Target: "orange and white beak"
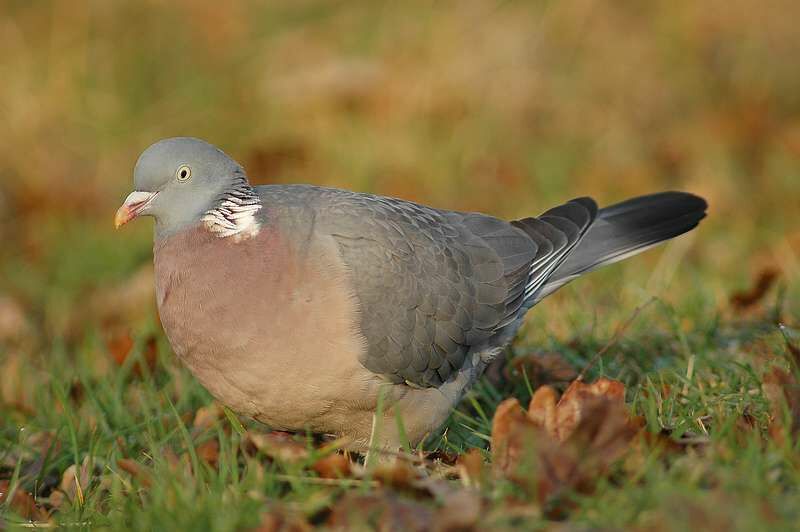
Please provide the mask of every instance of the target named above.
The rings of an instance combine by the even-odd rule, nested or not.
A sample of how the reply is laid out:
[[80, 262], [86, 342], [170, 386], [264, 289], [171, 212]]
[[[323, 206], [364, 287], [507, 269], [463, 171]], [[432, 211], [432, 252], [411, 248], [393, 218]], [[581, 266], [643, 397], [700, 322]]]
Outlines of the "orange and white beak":
[[123, 204], [117, 211], [114, 220], [115, 228], [118, 228], [138, 216], [141, 211], [155, 198], [158, 192], [133, 191], [128, 195]]

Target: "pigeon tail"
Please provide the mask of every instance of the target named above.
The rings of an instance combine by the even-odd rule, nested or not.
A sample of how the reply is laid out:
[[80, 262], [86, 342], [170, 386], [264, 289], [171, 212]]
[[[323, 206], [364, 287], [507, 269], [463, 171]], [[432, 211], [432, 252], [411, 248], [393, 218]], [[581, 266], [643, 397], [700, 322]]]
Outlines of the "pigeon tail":
[[602, 209], [598, 213], [597, 218], [577, 245], [553, 273], [536, 297], [540, 300], [575, 278], [603, 266], [617, 262], [644, 251], [662, 242], [687, 232], [695, 227], [706, 216], [707, 202], [703, 199], [690, 193], [670, 191], [637, 197]]

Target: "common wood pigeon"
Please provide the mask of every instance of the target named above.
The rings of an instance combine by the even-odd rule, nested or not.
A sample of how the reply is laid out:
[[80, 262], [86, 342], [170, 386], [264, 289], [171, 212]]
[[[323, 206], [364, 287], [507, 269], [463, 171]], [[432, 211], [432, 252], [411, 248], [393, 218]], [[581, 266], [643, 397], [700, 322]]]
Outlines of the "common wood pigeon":
[[514, 337], [527, 311], [542, 299], [579, 275], [628, 257], [694, 228], [705, 215], [706, 201], [685, 192], [666, 192], [638, 197], [601, 209], [588, 197], [574, 199], [536, 216], [508, 222], [480, 213], [448, 211], [393, 198], [309, 185], [250, 186], [243, 168], [215, 146], [195, 138], [170, 138], [151, 145], [139, 158], [134, 170], [134, 189], [115, 216], [117, 227], [142, 214], [155, 218], [154, 253], [157, 304], [164, 330], [176, 355], [222, 404], [280, 430], [307, 430], [344, 437], [352, 450], [397, 449], [400, 443], [399, 419], [412, 446], [437, 429], [486, 367]]

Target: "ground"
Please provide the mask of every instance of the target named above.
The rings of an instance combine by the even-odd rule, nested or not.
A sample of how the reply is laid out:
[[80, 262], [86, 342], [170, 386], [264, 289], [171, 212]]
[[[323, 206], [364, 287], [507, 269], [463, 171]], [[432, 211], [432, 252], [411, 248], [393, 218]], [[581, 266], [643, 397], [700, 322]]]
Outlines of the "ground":
[[[800, 342], [800, 95], [798, 3], [788, 0], [716, 2], [471, 2], [238, 3], [224, 8], [213, 2], [139, 3], [12, 2], [0, 16], [2, 129], [0, 137], [0, 528], [29, 527], [31, 523], [115, 529], [215, 529], [335, 527], [476, 528], [791, 529], [799, 522], [800, 406], [796, 364]], [[415, 466], [365, 467], [336, 453], [336, 444], [306, 435], [269, 434], [266, 428], [219, 407], [175, 359], [160, 329], [153, 301], [149, 220], [113, 232], [113, 212], [130, 189], [132, 164], [148, 143], [172, 135], [196, 135], [222, 146], [259, 183], [307, 182], [403, 197], [444, 208], [477, 210], [509, 218], [536, 214], [571, 197], [590, 194], [602, 205], [659, 189], [684, 189], [707, 197], [710, 215], [694, 233], [573, 283], [533, 309], [504, 366], [495, 368], [464, 400], [442, 431], [413, 452]], [[563, 391], [583, 370], [588, 384], [604, 376], [624, 384], [624, 408], [613, 397], [582, 398], [576, 412], [591, 413], [564, 433], [546, 429], [546, 395]], [[525, 407], [543, 384], [528, 415], [509, 398]]]

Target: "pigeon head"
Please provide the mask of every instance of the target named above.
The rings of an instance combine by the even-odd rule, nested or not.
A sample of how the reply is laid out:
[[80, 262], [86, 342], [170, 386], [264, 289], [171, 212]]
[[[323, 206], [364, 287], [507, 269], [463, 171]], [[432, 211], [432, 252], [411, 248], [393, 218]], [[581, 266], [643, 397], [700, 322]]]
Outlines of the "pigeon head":
[[216, 147], [200, 139], [183, 137], [160, 140], [147, 148], [140, 156], [134, 168], [134, 191], [130, 193], [116, 213], [115, 224], [117, 228], [139, 216], [151, 216], [155, 218], [157, 236], [165, 236], [188, 226], [198, 223], [225, 199], [226, 193], [245, 187], [249, 189], [242, 167]]

